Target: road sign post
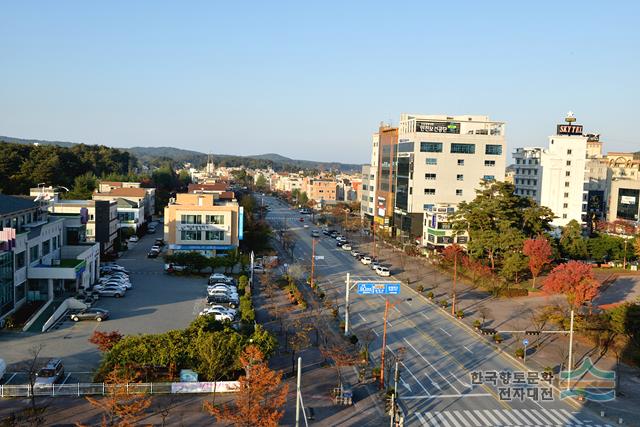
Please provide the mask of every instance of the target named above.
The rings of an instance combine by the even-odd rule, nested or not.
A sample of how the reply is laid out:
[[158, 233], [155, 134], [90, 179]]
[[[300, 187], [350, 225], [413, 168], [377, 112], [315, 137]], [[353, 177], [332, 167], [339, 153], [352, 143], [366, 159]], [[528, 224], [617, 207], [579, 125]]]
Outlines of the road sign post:
[[524, 347], [523, 358], [523, 363], [526, 363], [527, 349], [528, 343], [529, 345], [529, 341], [528, 339], [524, 339], [522, 342]]

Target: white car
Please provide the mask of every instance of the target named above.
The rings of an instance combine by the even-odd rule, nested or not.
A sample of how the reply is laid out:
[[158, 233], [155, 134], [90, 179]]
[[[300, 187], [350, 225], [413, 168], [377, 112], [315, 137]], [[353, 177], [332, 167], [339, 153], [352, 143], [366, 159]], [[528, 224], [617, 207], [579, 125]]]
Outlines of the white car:
[[336, 236], [336, 238], [337, 241], [345, 242], [347, 241], [346, 237], [342, 236], [343, 235], [340, 235]]
[[237, 288], [224, 284], [213, 284], [215, 285], [211, 285], [207, 286], [207, 291], [210, 292], [219, 291], [223, 291], [233, 293], [237, 293]]
[[307, 229], [305, 228], [309, 228], [309, 225], [308, 224], [304, 224], [303, 227], [303, 228]]
[[235, 317], [237, 314], [237, 310], [221, 305], [212, 305], [207, 308], [211, 309], [215, 309], [220, 311], [229, 313], [230, 314]]
[[127, 290], [125, 287], [116, 285], [108, 284], [110, 285], [102, 285], [98, 284], [94, 286], [93, 290], [99, 292], [111, 290], [115, 290], [119, 291], [124, 294]]
[[350, 244], [346, 243], [342, 245], [341, 248], [346, 251], [350, 251], [352, 248]]
[[352, 256], [355, 257], [359, 255], [360, 253], [360, 252], [356, 250], [352, 250], [351, 253]]
[[372, 261], [371, 265], [370, 263], [370, 268], [373, 270], [377, 270], [377, 268], [381, 267], [381, 265], [380, 263], [376, 261]]
[[214, 273], [209, 276], [209, 281], [212, 282], [216, 281], [218, 282], [222, 282], [226, 281], [230, 279], [231, 278], [221, 273]]
[[210, 295], [226, 295], [230, 297], [232, 299], [238, 299], [239, 297], [238, 293], [232, 290], [218, 288], [216, 289], [207, 289], [207, 294]]
[[372, 258], [368, 256], [363, 256], [361, 260], [361, 263], [365, 265], [371, 264], [372, 260]]
[[209, 315], [214, 316], [215, 320], [220, 321], [233, 321], [233, 316], [229, 313], [214, 309], [208, 308], [206, 308], [198, 314], [201, 316]]
[[375, 269], [376, 272], [379, 276], [384, 277], [389, 277], [390, 275], [390, 271], [387, 267], [381, 266]]
[[129, 238], [129, 242], [138, 242], [139, 240], [138, 236], [134, 235], [133, 235]]
[[132, 286], [131, 282], [117, 279], [99, 279], [97, 283], [104, 286], [109, 285], [121, 286], [130, 289]]

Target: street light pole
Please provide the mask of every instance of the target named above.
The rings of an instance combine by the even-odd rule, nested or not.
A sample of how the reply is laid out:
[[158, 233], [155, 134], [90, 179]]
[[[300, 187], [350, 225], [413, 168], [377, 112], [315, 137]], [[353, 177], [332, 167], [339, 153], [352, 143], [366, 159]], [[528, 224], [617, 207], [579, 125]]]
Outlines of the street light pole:
[[315, 259], [315, 252], [316, 238], [312, 237], [312, 251], [311, 270], [310, 285], [313, 290], [314, 284], [314, 279]]
[[385, 300], [385, 308], [383, 322], [383, 336], [382, 341], [381, 358], [380, 387], [384, 389], [384, 383], [385, 361], [386, 335], [387, 327], [387, 322], [388, 312], [390, 304], [389, 305], [388, 297]]
[[295, 427], [299, 427], [300, 411], [301, 389], [301, 379], [302, 371], [301, 369], [302, 365], [301, 361], [302, 361], [301, 357], [298, 357], [297, 375], [297, 379], [296, 402], [296, 416]]
[[454, 251], [454, 273], [453, 277], [452, 298], [452, 316], [455, 316], [456, 296], [457, 273], [457, 262], [458, 250]]
[[347, 272], [346, 284], [345, 289], [345, 320], [344, 335], [346, 336], [348, 335], [349, 327], [349, 304], [350, 278], [350, 274], [351, 273]]
[[570, 325], [569, 350], [568, 361], [568, 371], [569, 375], [567, 377], [567, 390], [570, 390], [570, 384], [572, 372], [573, 358], [572, 352], [573, 344], [574, 317], [574, 309], [571, 310]]
[[392, 411], [390, 427], [394, 427], [396, 423], [396, 418], [397, 410], [396, 410], [398, 398], [398, 378], [399, 380], [398, 361], [396, 357], [395, 365], [394, 386], [394, 392], [392, 396]]

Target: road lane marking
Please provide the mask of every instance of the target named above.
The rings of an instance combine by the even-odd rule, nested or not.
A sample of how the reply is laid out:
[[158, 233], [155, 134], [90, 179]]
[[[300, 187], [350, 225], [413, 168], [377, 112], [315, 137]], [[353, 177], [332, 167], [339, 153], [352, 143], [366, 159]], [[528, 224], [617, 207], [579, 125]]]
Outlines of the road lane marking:
[[469, 348], [463, 345], [463, 346], [468, 352], [473, 353]]
[[565, 409], [561, 409], [559, 410], [563, 415], [564, 413], [566, 417], [577, 424], [583, 424], [582, 421], [581, 421], [568, 411]]
[[450, 426], [449, 424], [442, 414], [438, 412], [437, 414], [436, 412], [436, 420], [444, 426], [448, 427]]
[[457, 399], [471, 397], [491, 397], [491, 393], [471, 393], [467, 394], [442, 394], [426, 395], [404, 396], [399, 396], [398, 399], [401, 400], [410, 400], [433, 399], [450, 398]]
[[425, 372], [424, 374], [435, 387], [439, 389], [437, 390], [441, 390], [441, 388], [438, 383], [437, 383]]
[[452, 422], [455, 427], [463, 427], [463, 424], [460, 424], [460, 423], [456, 417], [450, 412], [445, 412], [445, 414]]
[[432, 364], [419, 352], [417, 350], [406, 338], [402, 338], [428, 365], [442, 378], [458, 393], [460, 393], [461, 392], [452, 385]]
[[374, 329], [372, 329], [373, 333], [378, 337], [380, 336], [378, 332]]
[[423, 426], [427, 426], [428, 427], [428, 424], [424, 418], [420, 413], [416, 413], [416, 417], [418, 418], [420, 422]]
[[492, 422], [488, 425], [492, 425], [496, 426], [501, 425], [501, 423], [498, 419], [494, 417], [491, 410], [481, 410], [487, 418], [489, 418]]
[[64, 385], [71, 375], [71, 373], [68, 373], [63, 382], [62, 381], [62, 385]]
[[426, 320], [430, 320], [430, 318], [423, 312], [421, 312], [421, 314]]
[[454, 374], [450, 372], [449, 374], [453, 377], [461, 384], [466, 388], [472, 388], [472, 386], [470, 384], [464, 383], [461, 379], [456, 376], [454, 376]]
[[494, 409], [493, 412], [496, 416], [498, 418], [502, 420], [507, 425], [511, 425], [513, 422], [513, 420], [508, 418], [504, 413], [505, 411]]
[[367, 322], [367, 321], [362, 314], [358, 313], [359, 317], [365, 322]]
[[438, 328], [445, 333], [447, 335], [451, 337], [451, 334], [442, 328]]
[[395, 306], [393, 306], [393, 309], [397, 311], [399, 313], [401, 313], [401, 311]]
[[[470, 410], [463, 410], [463, 414], [464, 412], [470, 420], [474, 423], [476, 427], [482, 427], [482, 424], [479, 422], [478, 421]], [[516, 425], [518, 425], [517, 423]]]
[[415, 376], [407, 366], [402, 362], [399, 363], [405, 368], [416, 382], [423, 390], [427, 395], [431, 395], [430, 394], [422, 384]]

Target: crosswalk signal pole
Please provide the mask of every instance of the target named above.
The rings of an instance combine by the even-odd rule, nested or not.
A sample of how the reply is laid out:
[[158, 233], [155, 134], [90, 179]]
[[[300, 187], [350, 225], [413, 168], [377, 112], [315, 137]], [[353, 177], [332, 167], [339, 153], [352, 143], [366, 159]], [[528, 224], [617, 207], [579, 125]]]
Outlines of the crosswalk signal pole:
[[350, 273], [347, 273], [345, 291], [345, 320], [344, 335], [346, 336], [348, 335], [349, 327], [349, 305], [350, 277]]
[[393, 427], [396, 425], [397, 406], [398, 396], [397, 398], [398, 390], [399, 371], [398, 368], [398, 360], [396, 360], [395, 363], [394, 387], [394, 392], [392, 396], [392, 401], [391, 410], [392, 408], [391, 422], [390, 426]]

